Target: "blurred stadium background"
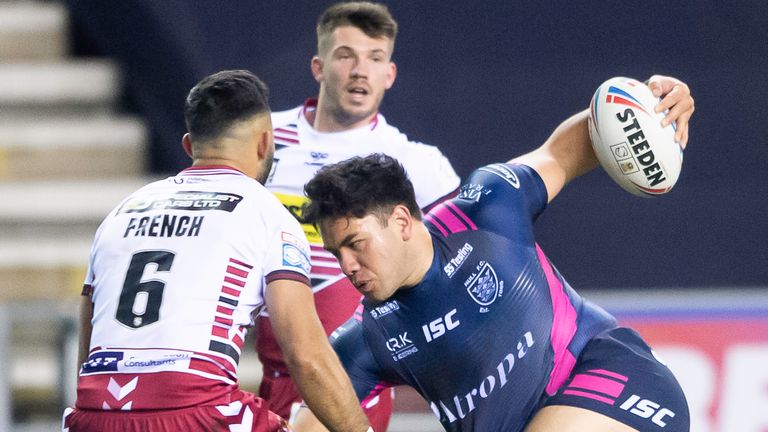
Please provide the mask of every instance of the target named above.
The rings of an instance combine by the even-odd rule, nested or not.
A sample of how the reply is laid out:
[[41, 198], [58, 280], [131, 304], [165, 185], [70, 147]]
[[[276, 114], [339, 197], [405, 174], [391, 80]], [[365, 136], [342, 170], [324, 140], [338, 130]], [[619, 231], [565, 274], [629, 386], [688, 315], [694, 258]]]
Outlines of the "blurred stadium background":
[[[574, 286], [642, 332], [676, 371], [690, 399], [694, 432], [763, 432], [768, 430], [768, 194], [768, 118], [763, 106], [768, 90], [764, 72], [768, 67], [768, 7], [764, 2], [700, 0], [629, 2], [386, 1], [401, 26], [395, 56], [400, 74], [381, 111], [412, 138], [440, 146], [463, 177], [480, 164], [504, 160], [540, 144], [561, 119], [586, 106], [593, 90], [605, 79], [619, 75], [644, 79], [654, 73], [675, 75], [691, 84], [697, 107], [682, 176], [675, 190], [660, 199], [644, 200], [626, 194], [599, 170], [575, 181], [538, 222], [539, 242]], [[289, 109], [317, 93], [309, 68], [316, 16], [331, 2], [133, 0], [119, 3], [96, 0], [0, 0], [0, 431], [56, 430], [62, 408], [74, 400], [77, 302], [92, 235], [101, 218], [122, 197], [146, 181], [176, 171], [188, 163], [179, 145], [184, 129], [181, 107], [188, 89], [203, 76], [224, 68], [252, 69], [270, 85], [274, 110]], [[402, 391], [391, 431], [432, 431], [441, 429], [424, 404], [410, 392]], [[244, 386], [254, 388], [261, 376], [251, 350], [241, 365]]]

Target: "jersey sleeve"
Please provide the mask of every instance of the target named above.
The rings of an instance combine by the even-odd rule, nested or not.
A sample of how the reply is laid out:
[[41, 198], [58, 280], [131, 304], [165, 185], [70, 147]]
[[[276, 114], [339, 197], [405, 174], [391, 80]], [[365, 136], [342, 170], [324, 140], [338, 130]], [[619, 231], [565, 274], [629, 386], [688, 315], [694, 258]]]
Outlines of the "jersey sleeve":
[[378, 365], [367, 345], [363, 333], [363, 323], [357, 318], [353, 317], [334, 331], [330, 337], [330, 341], [351, 381], [357, 396], [363, 405], [370, 399], [375, 397], [386, 388], [391, 386], [377, 373]]
[[439, 203], [454, 196], [458, 190], [460, 179], [448, 160], [437, 147], [416, 142], [408, 157], [399, 160], [403, 164], [414, 187], [417, 202], [420, 208], [427, 211]]
[[463, 186], [456, 200], [456, 204], [464, 209], [487, 228], [502, 232], [521, 231], [531, 226], [547, 206], [547, 192], [543, 181], [536, 171], [526, 165], [518, 164], [498, 163], [482, 167], [473, 172]]
[[310, 261], [309, 256], [309, 246], [306, 238], [298, 222], [286, 211], [280, 206], [281, 212], [276, 212], [272, 217], [273, 229], [271, 238], [265, 254], [263, 273], [267, 284], [277, 279], [290, 279], [309, 284]]

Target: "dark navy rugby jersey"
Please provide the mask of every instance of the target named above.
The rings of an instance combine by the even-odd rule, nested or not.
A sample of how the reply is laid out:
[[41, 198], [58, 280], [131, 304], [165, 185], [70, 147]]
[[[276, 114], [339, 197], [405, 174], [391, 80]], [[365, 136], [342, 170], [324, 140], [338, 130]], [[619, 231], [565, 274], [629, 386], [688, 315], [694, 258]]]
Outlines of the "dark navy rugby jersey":
[[422, 282], [412, 288], [399, 290], [387, 301], [380, 303], [363, 302], [363, 309], [331, 335], [332, 342], [353, 383], [358, 396], [364, 402], [388, 386], [409, 385], [416, 389], [427, 401], [448, 431], [517, 431], [522, 429], [547, 394], [551, 396], [568, 377], [581, 350], [589, 339], [616, 324], [615, 319], [604, 311], [579, 297], [550, 263], [533, 239], [533, 223], [546, 206], [547, 194], [543, 181], [534, 170], [524, 165], [494, 164], [475, 170], [456, 198], [439, 205], [424, 217], [432, 237], [435, 253], [433, 262]]

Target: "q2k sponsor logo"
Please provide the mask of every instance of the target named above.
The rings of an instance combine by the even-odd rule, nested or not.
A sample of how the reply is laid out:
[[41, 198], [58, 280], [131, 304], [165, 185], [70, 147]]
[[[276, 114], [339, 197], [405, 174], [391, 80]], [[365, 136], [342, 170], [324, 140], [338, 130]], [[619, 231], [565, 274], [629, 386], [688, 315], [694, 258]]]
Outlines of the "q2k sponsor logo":
[[465, 280], [464, 284], [472, 299], [481, 306], [480, 312], [484, 313], [489, 311], [488, 306], [492, 304], [495, 300], [503, 294], [503, 281], [499, 281], [494, 269], [487, 261], [480, 261], [476, 267], [474, 272]]
[[403, 332], [396, 337], [388, 339], [386, 342], [386, 347], [392, 354], [392, 358], [396, 362], [414, 353], [418, 352], [418, 350], [412, 341], [408, 336], [408, 332]]
[[90, 355], [87, 361], [82, 365], [83, 373], [114, 372], [118, 371], [118, 363], [123, 359], [124, 353], [117, 351], [101, 351]]

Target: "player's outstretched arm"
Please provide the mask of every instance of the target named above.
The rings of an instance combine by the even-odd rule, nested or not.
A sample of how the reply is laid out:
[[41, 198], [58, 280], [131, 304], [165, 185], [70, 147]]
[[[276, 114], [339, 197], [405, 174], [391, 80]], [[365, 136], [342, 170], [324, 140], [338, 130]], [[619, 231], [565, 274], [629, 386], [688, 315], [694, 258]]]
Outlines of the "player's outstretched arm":
[[90, 340], [92, 332], [93, 304], [90, 295], [86, 296], [84, 295], [81, 299], [80, 311], [79, 316], [80, 328], [78, 357], [78, 372], [83, 363], [87, 360], [90, 346]]
[[[542, 146], [531, 152], [515, 158], [510, 161], [527, 165], [537, 171], [544, 181], [548, 194], [548, 201], [552, 200], [569, 181], [594, 169], [599, 163], [592, 148], [588, 130], [588, 109], [574, 115], [559, 125]], [[662, 99], [656, 108], [657, 112], [669, 110], [664, 120], [667, 124], [673, 121], [677, 123], [676, 138], [684, 147], [687, 143], [689, 122], [694, 110], [694, 101], [686, 84], [675, 78], [658, 75], [654, 75], [648, 81], [649, 88]]]
[[340, 362], [327, 339], [317, 315], [311, 290], [306, 284], [288, 280], [275, 280], [268, 285], [266, 293], [266, 302], [275, 336], [280, 346], [290, 373], [306, 403], [322, 423], [332, 431], [365, 432], [369, 426], [360, 406], [349, 379]]

